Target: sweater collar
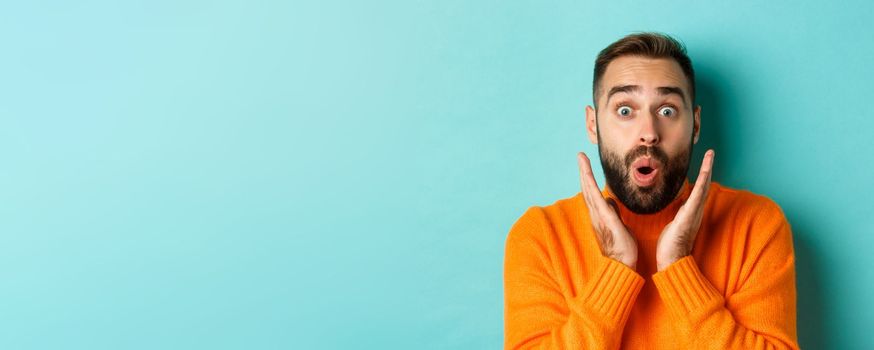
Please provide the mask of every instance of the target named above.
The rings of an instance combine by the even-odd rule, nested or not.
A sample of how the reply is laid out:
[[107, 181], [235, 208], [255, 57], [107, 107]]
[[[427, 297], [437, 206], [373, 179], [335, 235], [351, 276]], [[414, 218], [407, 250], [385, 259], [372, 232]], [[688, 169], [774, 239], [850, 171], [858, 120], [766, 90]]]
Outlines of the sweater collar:
[[619, 215], [622, 221], [637, 239], [657, 239], [664, 227], [673, 220], [680, 208], [686, 201], [691, 193], [692, 187], [687, 179], [684, 180], [683, 185], [675, 198], [664, 208], [656, 213], [648, 214], [638, 214], [633, 212], [624, 205], [612, 192], [606, 185], [602, 191], [602, 196], [613, 198], [617, 204], [619, 211]]

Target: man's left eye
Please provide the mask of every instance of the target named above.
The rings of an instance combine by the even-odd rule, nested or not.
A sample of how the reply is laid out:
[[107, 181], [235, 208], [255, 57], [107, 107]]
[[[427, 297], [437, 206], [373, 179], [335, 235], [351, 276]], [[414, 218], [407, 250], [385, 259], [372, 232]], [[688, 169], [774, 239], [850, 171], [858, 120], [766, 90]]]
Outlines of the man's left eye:
[[658, 114], [667, 117], [672, 117], [676, 115], [677, 113], [676, 109], [672, 107], [662, 107], [662, 108], [658, 110]]

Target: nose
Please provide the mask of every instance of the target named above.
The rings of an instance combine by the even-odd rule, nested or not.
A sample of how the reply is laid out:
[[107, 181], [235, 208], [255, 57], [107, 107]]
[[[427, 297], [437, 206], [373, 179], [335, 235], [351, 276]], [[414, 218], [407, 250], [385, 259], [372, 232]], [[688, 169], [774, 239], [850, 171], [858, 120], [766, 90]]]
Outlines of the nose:
[[659, 143], [660, 139], [657, 127], [657, 116], [649, 115], [643, 118], [640, 118], [641, 122], [640, 136], [640, 140], [641, 144], [648, 146], [654, 146]]

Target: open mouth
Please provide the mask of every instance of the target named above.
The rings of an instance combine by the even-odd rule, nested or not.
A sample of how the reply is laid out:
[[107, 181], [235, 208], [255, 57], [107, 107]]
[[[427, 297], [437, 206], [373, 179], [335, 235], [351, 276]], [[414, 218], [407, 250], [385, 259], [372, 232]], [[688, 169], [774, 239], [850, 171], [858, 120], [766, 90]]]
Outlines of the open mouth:
[[643, 157], [636, 160], [632, 165], [634, 182], [641, 187], [648, 187], [654, 185], [657, 179], [657, 176], [660, 170], [661, 164], [657, 161], [647, 157], [643, 159]]

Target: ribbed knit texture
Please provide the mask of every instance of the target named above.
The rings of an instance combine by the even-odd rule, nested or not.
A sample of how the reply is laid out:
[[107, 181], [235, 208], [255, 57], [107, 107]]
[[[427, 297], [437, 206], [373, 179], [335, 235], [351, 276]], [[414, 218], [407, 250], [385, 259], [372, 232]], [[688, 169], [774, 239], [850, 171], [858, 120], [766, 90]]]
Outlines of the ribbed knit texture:
[[[636, 271], [619, 262], [602, 256], [581, 193], [548, 206], [529, 208], [513, 226], [507, 239], [504, 272], [505, 294], [505, 349], [797, 349], [794, 254], [790, 227], [779, 207], [770, 199], [750, 192], [730, 189], [713, 182], [705, 205], [703, 220], [691, 254], [658, 273], [655, 257], [656, 243], [663, 228], [672, 220], [691, 192], [691, 184], [687, 182], [676, 199], [662, 211], [649, 215], [634, 214], [618, 201], [620, 218], [637, 240], [639, 253]], [[603, 196], [616, 198], [605, 188]]]

